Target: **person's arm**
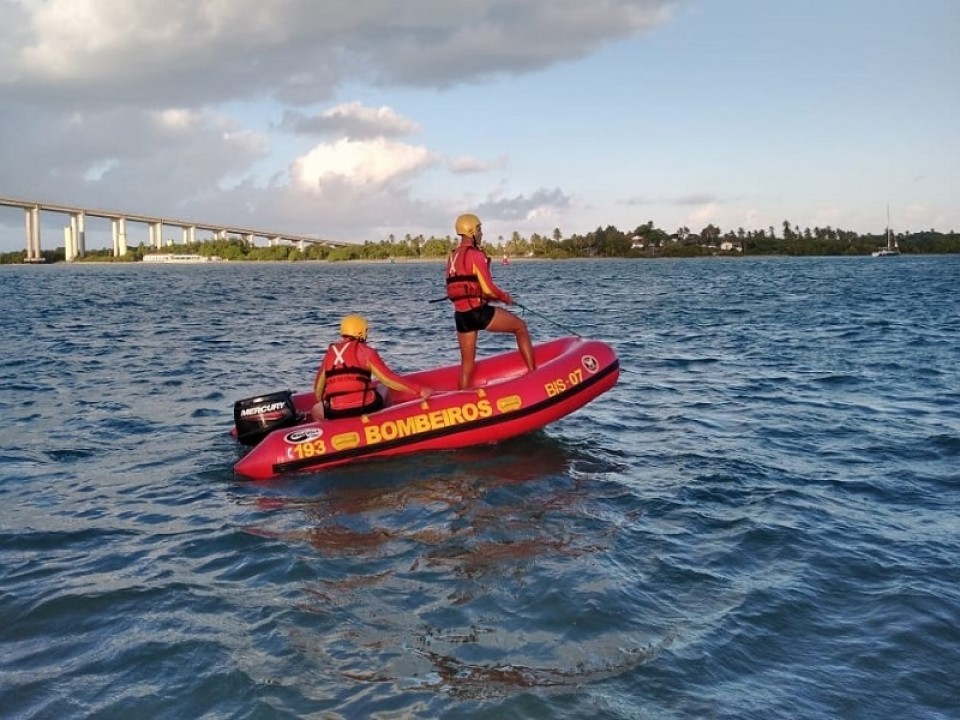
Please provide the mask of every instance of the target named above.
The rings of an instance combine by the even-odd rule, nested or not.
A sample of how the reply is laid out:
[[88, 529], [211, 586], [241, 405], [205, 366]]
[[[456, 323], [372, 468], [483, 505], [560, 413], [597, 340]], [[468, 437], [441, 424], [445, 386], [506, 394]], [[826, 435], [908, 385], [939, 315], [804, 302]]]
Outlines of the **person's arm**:
[[418, 384], [406, 381], [393, 372], [382, 359], [377, 351], [369, 346], [363, 346], [367, 353], [367, 367], [379, 381], [394, 391], [409, 393], [426, 397], [430, 394], [429, 390]]
[[509, 293], [502, 290], [494, 283], [490, 270], [490, 265], [485, 254], [480, 251], [476, 250], [471, 253], [472, 272], [478, 279], [484, 297], [501, 301], [512, 305], [512, 298]]
[[325, 371], [322, 364], [318, 370], [314, 384], [314, 392], [316, 399], [318, 402], [322, 400], [323, 392], [325, 385]]

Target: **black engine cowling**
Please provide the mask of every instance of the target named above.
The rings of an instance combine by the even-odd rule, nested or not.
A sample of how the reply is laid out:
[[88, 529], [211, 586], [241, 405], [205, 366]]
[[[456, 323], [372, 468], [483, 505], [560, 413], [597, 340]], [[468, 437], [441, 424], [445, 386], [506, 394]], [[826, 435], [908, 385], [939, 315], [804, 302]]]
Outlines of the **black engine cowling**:
[[267, 435], [274, 430], [295, 425], [297, 421], [297, 415], [291, 391], [287, 390], [236, 401], [234, 405], [234, 417], [238, 440], [245, 445], [254, 446]]

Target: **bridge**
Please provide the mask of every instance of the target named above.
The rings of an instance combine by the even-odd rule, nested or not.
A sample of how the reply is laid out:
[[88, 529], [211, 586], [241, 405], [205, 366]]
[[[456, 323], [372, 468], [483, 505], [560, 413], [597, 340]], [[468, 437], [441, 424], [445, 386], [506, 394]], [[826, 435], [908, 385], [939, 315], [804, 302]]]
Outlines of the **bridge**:
[[149, 226], [149, 245], [158, 249], [163, 248], [163, 230], [165, 226], [180, 229], [184, 245], [195, 243], [197, 230], [210, 232], [215, 238], [223, 239], [231, 235], [240, 237], [253, 244], [256, 238], [264, 238], [270, 246], [285, 242], [297, 244], [302, 250], [307, 243], [335, 247], [348, 246], [347, 242], [326, 240], [310, 236], [277, 232], [213, 223], [204, 223], [167, 217], [81, 207], [4, 197], [0, 197], [0, 206], [23, 208], [25, 218], [26, 262], [42, 262], [40, 222], [42, 212], [65, 214], [69, 217], [69, 222], [64, 228], [64, 240], [65, 260], [71, 261], [84, 256], [86, 249], [86, 217], [107, 218], [111, 221], [111, 231], [113, 255], [119, 257], [128, 254], [126, 223], [140, 223]]

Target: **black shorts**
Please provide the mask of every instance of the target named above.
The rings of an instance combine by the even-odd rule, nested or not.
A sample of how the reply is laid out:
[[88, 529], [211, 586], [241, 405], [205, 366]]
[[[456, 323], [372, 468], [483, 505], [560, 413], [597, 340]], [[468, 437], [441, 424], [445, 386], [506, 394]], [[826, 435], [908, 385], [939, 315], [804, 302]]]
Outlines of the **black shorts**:
[[458, 333], [467, 333], [486, 329], [494, 317], [496, 309], [493, 305], [486, 304], [479, 307], [464, 311], [455, 312], [455, 320], [456, 328]]

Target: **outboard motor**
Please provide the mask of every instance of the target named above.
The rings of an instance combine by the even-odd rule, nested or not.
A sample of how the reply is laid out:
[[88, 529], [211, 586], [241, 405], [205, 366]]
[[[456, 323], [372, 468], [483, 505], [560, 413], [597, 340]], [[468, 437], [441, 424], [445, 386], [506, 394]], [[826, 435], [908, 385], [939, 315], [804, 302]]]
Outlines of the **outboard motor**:
[[236, 401], [234, 405], [234, 417], [238, 440], [245, 445], [254, 446], [275, 429], [293, 426], [297, 423], [297, 415], [291, 391], [287, 390]]

